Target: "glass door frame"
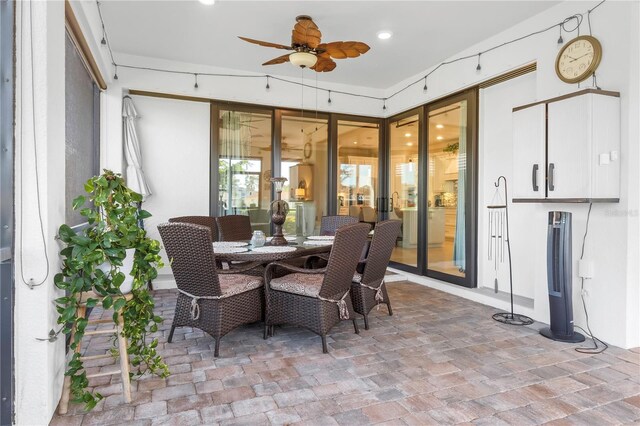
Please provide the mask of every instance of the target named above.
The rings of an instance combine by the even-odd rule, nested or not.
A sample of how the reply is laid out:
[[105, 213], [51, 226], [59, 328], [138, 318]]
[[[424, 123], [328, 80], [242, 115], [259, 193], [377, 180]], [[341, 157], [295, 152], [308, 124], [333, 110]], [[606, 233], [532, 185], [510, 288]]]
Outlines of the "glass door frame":
[[[271, 153], [272, 175], [276, 172], [276, 163], [279, 170], [279, 152], [276, 152], [275, 144], [276, 138], [276, 125], [275, 127], [276, 115], [274, 109], [266, 107], [254, 106], [243, 104], [218, 102], [212, 101], [210, 104], [210, 178], [209, 186], [210, 202], [210, 216], [218, 216], [219, 208], [219, 174], [218, 170], [219, 164], [219, 144], [220, 140], [219, 115], [221, 110], [226, 111], [234, 111], [250, 113], [257, 113], [269, 115], [271, 120], [271, 134], [272, 138], [271, 145], [272, 149]], [[273, 189], [270, 200], [274, 199]], [[278, 156], [278, 163], [275, 162], [275, 156]]]
[[[380, 189], [382, 200], [386, 207], [381, 217], [385, 220], [389, 218], [390, 195], [389, 192], [389, 180], [391, 176], [391, 158], [390, 127], [391, 123], [416, 115], [418, 118], [418, 183], [418, 200], [417, 205], [418, 235], [416, 267], [393, 261], [389, 261], [389, 266], [396, 269], [419, 275], [425, 275], [426, 265], [426, 252], [427, 240], [426, 235], [427, 205], [427, 185], [423, 183], [427, 178], [427, 168], [424, 166], [427, 159], [425, 107], [420, 106], [408, 111], [386, 118], [384, 122], [384, 146], [381, 146], [381, 152], [384, 152], [384, 172], [381, 177], [384, 177], [383, 184]], [[420, 236], [426, 236], [422, 238]]]
[[376, 124], [379, 126], [378, 139], [378, 189], [375, 204], [378, 220], [383, 220], [383, 213], [387, 210], [384, 195], [386, 188], [382, 188], [385, 181], [386, 166], [380, 154], [384, 152], [385, 120], [381, 118], [336, 113], [330, 115], [330, 144], [329, 151], [332, 155], [329, 157], [330, 169], [330, 173], [328, 181], [328, 188], [330, 195], [328, 209], [329, 215], [338, 215], [338, 204], [337, 200], [338, 192], [337, 184], [338, 164], [338, 125], [339, 121], [346, 121]]
[[[428, 269], [427, 249], [428, 229], [424, 229], [421, 233], [424, 237], [424, 250], [420, 255], [423, 260], [423, 275], [432, 278], [470, 288], [477, 288], [477, 228], [478, 208], [477, 204], [478, 196], [478, 103], [479, 90], [477, 86], [425, 105], [424, 111], [425, 135], [424, 153], [426, 161], [424, 168], [426, 172], [424, 179], [426, 191], [428, 183], [427, 178], [429, 172], [428, 151], [428, 122], [429, 112], [439, 109], [456, 102], [467, 101], [467, 148], [466, 152], [467, 178], [465, 198], [465, 254], [466, 268], [464, 277], [447, 274], [439, 271]], [[426, 217], [424, 222], [426, 226]]]
[[[272, 149], [273, 154], [273, 172], [272, 176], [281, 176], [282, 150], [282, 130], [283, 118], [288, 117], [298, 117], [312, 119], [322, 119], [327, 121], [327, 168], [326, 173], [330, 173], [327, 176], [327, 182], [329, 189], [326, 208], [328, 213], [330, 210], [331, 197], [333, 197], [331, 189], [333, 168], [332, 169], [333, 158], [336, 154], [331, 139], [333, 133], [332, 126], [331, 114], [324, 112], [317, 112], [314, 110], [306, 110], [303, 114], [300, 110], [290, 109], [276, 109], [273, 124], [274, 128], [273, 137], [274, 137]], [[274, 200], [276, 195], [272, 187], [272, 200]]]

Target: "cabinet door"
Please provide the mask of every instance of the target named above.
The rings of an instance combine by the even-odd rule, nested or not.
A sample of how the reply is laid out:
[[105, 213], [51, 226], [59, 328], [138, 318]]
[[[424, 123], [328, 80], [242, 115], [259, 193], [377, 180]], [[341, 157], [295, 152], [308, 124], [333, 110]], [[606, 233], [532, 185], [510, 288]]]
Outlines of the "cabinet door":
[[590, 188], [591, 144], [591, 132], [589, 123], [591, 123], [591, 98], [587, 96], [577, 96], [548, 104], [547, 168], [547, 197], [551, 199], [566, 198], [591, 198]]
[[513, 198], [545, 199], [545, 104], [539, 104], [530, 107], [514, 111], [512, 116], [513, 132]]
[[[592, 94], [592, 108], [593, 120], [592, 124], [591, 181], [591, 197], [615, 199], [620, 197], [620, 97], [599, 95]], [[600, 155], [605, 155], [604, 161], [600, 161]]]

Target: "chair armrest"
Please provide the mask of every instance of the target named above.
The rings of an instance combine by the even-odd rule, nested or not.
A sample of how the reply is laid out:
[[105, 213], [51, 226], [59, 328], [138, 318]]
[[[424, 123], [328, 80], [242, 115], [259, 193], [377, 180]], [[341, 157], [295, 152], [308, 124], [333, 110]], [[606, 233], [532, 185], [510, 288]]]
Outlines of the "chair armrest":
[[306, 260], [304, 265], [306, 269], [313, 269], [315, 265], [319, 264], [319, 260], [323, 260], [328, 263], [329, 254], [315, 254], [317, 255], [312, 255], [308, 256]]
[[308, 269], [296, 267], [285, 263], [277, 262], [271, 262], [267, 267], [267, 271], [270, 271], [276, 267], [284, 269], [292, 272], [308, 274], [321, 274], [326, 272], [326, 268], [316, 269]]
[[363, 274], [367, 264], [367, 259], [363, 259], [359, 261], [357, 265], [356, 270], [358, 273]]
[[219, 274], [236, 274], [249, 271], [253, 269], [255, 269], [262, 266], [262, 263], [258, 262], [252, 262], [246, 265], [243, 265], [239, 267], [238, 267], [227, 269], [218, 269], [217, 272]]

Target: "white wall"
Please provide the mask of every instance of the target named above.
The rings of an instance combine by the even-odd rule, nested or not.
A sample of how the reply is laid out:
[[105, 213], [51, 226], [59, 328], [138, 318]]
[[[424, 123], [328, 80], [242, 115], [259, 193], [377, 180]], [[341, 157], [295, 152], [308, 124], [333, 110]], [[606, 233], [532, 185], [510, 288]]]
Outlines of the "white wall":
[[[630, 347], [640, 346], [639, 313], [640, 309], [638, 259], [639, 164], [638, 141], [640, 137], [638, 126], [638, 40], [639, 2], [606, 2], [591, 17], [594, 34], [601, 42], [604, 50], [602, 62], [598, 70], [598, 83], [604, 89], [621, 92], [621, 176], [621, 202], [616, 204], [596, 204], [593, 208], [584, 258], [594, 261], [595, 277], [584, 285], [589, 293], [587, 300], [591, 328], [596, 335], [615, 345]], [[555, 76], [554, 63], [557, 50], [558, 31], [551, 31], [483, 55], [481, 73], [475, 71], [475, 58], [440, 69], [428, 80], [429, 92], [424, 96], [421, 84], [388, 102], [390, 115], [453, 92], [522, 65], [536, 61], [538, 70], [535, 74], [534, 100], [541, 100], [577, 90], [577, 85], [566, 85]], [[535, 307], [529, 314], [538, 320], [548, 322], [549, 318], [546, 284], [546, 223], [548, 210], [563, 210], [573, 212], [573, 253], [576, 260], [579, 255], [588, 205], [568, 205], [516, 204], [510, 206], [512, 223], [511, 233], [514, 246], [514, 285], [518, 294], [534, 298]], [[492, 269], [485, 264], [487, 219], [484, 209], [493, 195], [493, 182], [500, 173], [510, 175], [511, 142], [507, 130], [502, 133], [481, 127], [495, 123], [494, 111], [481, 111], [480, 117], [479, 234], [480, 286], [492, 286]], [[597, 2], [564, 2], [502, 33], [453, 56], [457, 57], [467, 55], [550, 25], [578, 12], [584, 13]], [[576, 324], [585, 327], [585, 319], [580, 302], [580, 283], [574, 263], [574, 313]], [[513, 93], [511, 102], [500, 106], [505, 112], [504, 120], [510, 120], [505, 111], [531, 95], [528, 89], [521, 88]], [[454, 291], [460, 295], [495, 306], [502, 306], [499, 302], [470, 290]], [[388, 94], [426, 74], [427, 70], [389, 89]], [[586, 15], [580, 33], [587, 32]], [[434, 285], [430, 279], [418, 278], [422, 282]], [[489, 99], [481, 97], [481, 102], [489, 103]], [[565, 34], [565, 41], [572, 37]]]
[[[209, 103], [183, 101], [139, 96], [132, 96], [139, 118], [136, 122], [141, 148], [143, 169], [151, 187], [152, 195], [146, 199], [143, 205], [154, 216], [144, 221], [149, 237], [160, 240], [157, 225], [167, 221], [170, 217], [190, 215], [209, 215], [210, 113]], [[162, 254], [166, 267], [161, 273], [170, 273], [169, 262], [163, 249]]]
[[[497, 195], [494, 183], [502, 174], [511, 183], [513, 174], [511, 145], [512, 133], [511, 117], [513, 105], [522, 105], [533, 102], [536, 96], [536, 73], [531, 73], [506, 82], [480, 90], [479, 107], [479, 136], [480, 146], [478, 162], [481, 166], [478, 175], [478, 181], [482, 183], [478, 188], [479, 195], [478, 224], [486, 224], [478, 228], [478, 287], [494, 288], [494, 280], [497, 276], [499, 291], [509, 292], [509, 280], [508, 257], [505, 252], [504, 262], [499, 264], [497, 275], [494, 269], [495, 261], [488, 261], [488, 210], [483, 206], [504, 202], [504, 186], [501, 182]], [[546, 268], [529, 261], [531, 240], [514, 231], [527, 228], [528, 217], [516, 213], [520, 206], [509, 203], [510, 217], [512, 255], [514, 264], [520, 266], [513, 269], [513, 286], [514, 294], [534, 299], [534, 287], [532, 283], [545, 278]]]
[[[15, 213], [16, 226], [15, 245], [15, 301], [14, 328], [15, 392], [15, 412], [17, 424], [48, 424], [60, 398], [64, 367], [64, 337], [53, 343], [37, 341], [36, 338], [46, 338], [50, 330], [60, 328], [56, 323], [57, 314], [52, 301], [61, 295], [53, 283], [53, 275], [59, 271], [58, 245], [54, 239], [58, 226], [65, 221], [65, 90], [64, 61], [65, 55], [64, 2], [32, 2], [33, 23], [29, 25], [29, 2], [17, 2], [16, 33], [16, 146], [15, 175], [16, 188]], [[38, 215], [35, 157], [38, 165], [42, 222], [48, 258], [49, 274], [47, 275], [47, 259], [45, 259]], [[31, 289], [23, 282], [21, 270], [27, 282], [32, 278], [37, 283], [47, 276], [42, 285]], [[32, 107], [31, 86], [35, 91], [35, 113]], [[33, 33], [33, 52], [30, 51], [29, 33]], [[34, 131], [32, 116], [34, 113], [36, 142], [34, 154]]]

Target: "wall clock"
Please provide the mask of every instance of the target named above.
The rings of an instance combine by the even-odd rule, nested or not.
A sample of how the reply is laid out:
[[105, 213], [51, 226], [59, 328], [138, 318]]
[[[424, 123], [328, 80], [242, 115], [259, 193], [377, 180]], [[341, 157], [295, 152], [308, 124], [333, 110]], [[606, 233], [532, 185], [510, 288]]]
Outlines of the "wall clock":
[[303, 149], [303, 153], [304, 159], [308, 159], [311, 157], [312, 153], [312, 147], [311, 143], [307, 142], [304, 146]]
[[597, 68], [602, 58], [602, 47], [599, 41], [595, 37], [586, 35], [577, 37], [569, 41], [559, 52], [556, 59], [555, 69], [558, 76], [562, 81], [572, 84], [581, 82], [591, 76]]

